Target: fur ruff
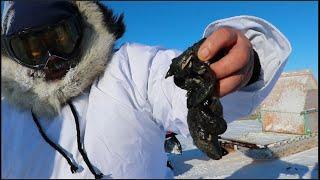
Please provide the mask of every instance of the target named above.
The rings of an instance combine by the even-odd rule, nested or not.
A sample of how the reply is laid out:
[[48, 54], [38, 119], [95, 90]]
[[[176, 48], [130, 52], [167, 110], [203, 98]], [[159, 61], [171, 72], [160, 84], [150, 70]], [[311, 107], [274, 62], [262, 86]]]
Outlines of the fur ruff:
[[[111, 59], [113, 47], [115, 40], [123, 34], [124, 30], [120, 35], [113, 32], [105, 21], [106, 17], [105, 10], [101, 9], [101, 4], [96, 2], [84, 1], [75, 1], [74, 4], [78, 9], [83, 18], [84, 23], [83, 32], [83, 38], [80, 46], [82, 51], [82, 53], [79, 64], [75, 67], [69, 70], [63, 78], [54, 82], [45, 82], [43, 74], [42, 74], [19, 64], [12, 60], [4, 54], [1, 55], [2, 61], [1, 74], [2, 86], [1, 84], [2, 95], [9, 103], [23, 110], [30, 109], [38, 116], [43, 117], [52, 118], [60, 113], [61, 107], [64, 104], [71, 98], [81, 95], [105, 69], [108, 61]], [[118, 21], [112, 14], [111, 10], [107, 10], [116, 24], [124, 28], [121, 15]], [[38, 75], [34, 77], [30, 77], [28, 74], [36, 72]]]

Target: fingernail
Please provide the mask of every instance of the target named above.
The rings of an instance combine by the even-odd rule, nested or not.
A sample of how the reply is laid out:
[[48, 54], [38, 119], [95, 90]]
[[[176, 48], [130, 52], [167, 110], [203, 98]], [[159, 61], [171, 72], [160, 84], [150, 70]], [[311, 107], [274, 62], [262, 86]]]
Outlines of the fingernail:
[[206, 60], [209, 55], [209, 51], [208, 48], [204, 47], [205, 48], [200, 49], [199, 56], [200, 59], [202, 60]]

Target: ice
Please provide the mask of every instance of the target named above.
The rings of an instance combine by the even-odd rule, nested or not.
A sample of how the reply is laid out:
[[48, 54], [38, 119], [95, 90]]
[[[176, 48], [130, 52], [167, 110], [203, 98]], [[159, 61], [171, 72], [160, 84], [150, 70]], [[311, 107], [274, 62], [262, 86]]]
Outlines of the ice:
[[278, 159], [270, 160], [254, 160], [240, 152], [232, 152], [225, 156], [220, 160], [212, 160], [194, 146], [191, 138], [185, 138], [179, 135], [177, 137], [182, 145], [183, 151], [182, 155], [169, 155], [169, 159], [172, 161], [174, 168], [174, 174], [176, 179], [195, 178], [211, 178], [218, 179], [222, 178], [243, 179], [251, 178], [258, 179], [263, 178], [271, 179], [282, 178], [286, 179], [293, 178], [307, 178], [318, 179], [318, 147], [313, 148], [302, 152]]

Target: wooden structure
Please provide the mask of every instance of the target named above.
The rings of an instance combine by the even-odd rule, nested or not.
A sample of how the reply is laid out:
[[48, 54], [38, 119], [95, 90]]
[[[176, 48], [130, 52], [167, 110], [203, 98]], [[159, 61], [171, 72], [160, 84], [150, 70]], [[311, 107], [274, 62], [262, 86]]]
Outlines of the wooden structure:
[[318, 83], [309, 69], [304, 71], [285, 73], [282, 74], [269, 95], [255, 111], [252, 115], [229, 124], [226, 132], [222, 134], [220, 140], [223, 146], [230, 150], [239, 150], [243, 152], [247, 155], [255, 159], [266, 159], [282, 157], [318, 146]]
[[298, 71], [300, 72], [282, 73], [282, 74], [271, 92], [268, 97], [264, 100], [259, 109], [261, 120], [263, 123], [263, 131], [269, 132], [273, 132], [297, 134], [305, 134], [319, 131], [318, 130], [318, 84], [310, 70]]

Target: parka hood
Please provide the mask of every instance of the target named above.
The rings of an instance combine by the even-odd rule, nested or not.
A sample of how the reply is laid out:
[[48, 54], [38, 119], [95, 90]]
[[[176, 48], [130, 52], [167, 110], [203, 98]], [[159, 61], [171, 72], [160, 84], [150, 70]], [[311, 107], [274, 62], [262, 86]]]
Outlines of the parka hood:
[[[83, 36], [80, 45], [81, 55], [77, 66], [70, 69], [62, 79], [50, 82], [45, 81], [43, 73], [39, 71], [22, 66], [8, 56], [2, 48], [1, 55], [1, 81], [2, 79], [1, 88], [2, 92], [1, 96], [10, 103], [24, 110], [29, 109], [33, 111], [36, 115], [50, 118], [58, 115], [62, 106], [71, 98], [81, 95], [94, 81], [98, 76], [104, 72], [108, 62], [111, 58], [113, 53], [114, 42], [123, 35], [125, 28], [123, 21], [123, 15], [118, 17], [114, 16], [112, 11], [100, 3], [92, 1], [69, 1], [81, 14], [83, 22]], [[5, 8], [2, 24], [2, 29], [1, 33], [5, 35], [4, 29], [10, 25], [10, 21], [14, 20], [14, 9]], [[15, 2], [6, 2], [11, 6]]]

